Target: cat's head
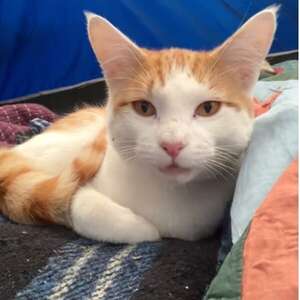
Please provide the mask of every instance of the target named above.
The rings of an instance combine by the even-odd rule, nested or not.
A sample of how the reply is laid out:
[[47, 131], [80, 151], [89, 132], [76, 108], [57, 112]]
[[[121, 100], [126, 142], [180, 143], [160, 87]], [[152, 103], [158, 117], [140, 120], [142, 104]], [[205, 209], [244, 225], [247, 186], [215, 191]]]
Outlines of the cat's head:
[[131, 163], [142, 164], [171, 180], [178, 182], [187, 182], [197, 178], [203, 179], [213, 175], [231, 173], [231, 168], [248, 144], [253, 124], [252, 91], [259, 75], [260, 68], [270, 48], [276, 27], [276, 7], [271, 7], [257, 14], [246, 22], [241, 28], [220, 46], [211, 51], [202, 52], [179, 49], [169, 49], [154, 51], [140, 48], [105, 19], [87, 12], [89, 38], [95, 54], [102, 67], [108, 86], [109, 97], [107, 106], [108, 114], [108, 128], [111, 144], [124, 159]]

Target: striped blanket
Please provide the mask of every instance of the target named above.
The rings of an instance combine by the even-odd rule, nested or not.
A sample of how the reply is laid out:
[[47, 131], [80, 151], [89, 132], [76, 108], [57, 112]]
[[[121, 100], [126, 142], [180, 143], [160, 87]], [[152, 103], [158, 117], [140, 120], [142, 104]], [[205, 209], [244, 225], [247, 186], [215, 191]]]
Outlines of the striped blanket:
[[57, 299], [144, 299], [200, 299], [215, 272], [216, 258], [219, 245], [218, 236], [199, 242], [187, 242], [175, 240], [166, 240], [155, 243], [144, 243], [136, 245], [115, 245], [107, 243], [101, 243], [81, 238], [69, 230], [59, 227], [26, 226], [12, 223], [2, 218], [0, 222], [0, 299], [22, 299], [26, 300]]

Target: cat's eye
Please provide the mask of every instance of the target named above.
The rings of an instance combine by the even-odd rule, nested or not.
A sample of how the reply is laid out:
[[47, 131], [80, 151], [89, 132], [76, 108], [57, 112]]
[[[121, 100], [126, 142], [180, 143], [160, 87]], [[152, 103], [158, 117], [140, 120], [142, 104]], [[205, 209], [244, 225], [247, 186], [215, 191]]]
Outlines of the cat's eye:
[[201, 103], [197, 108], [194, 115], [199, 116], [208, 117], [213, 115], [217, 113], [219, 110], [221, 106], [221, 102], [215, 101], [208, 101]]
[[138, 101], [134, 101], [132, 104], [133, 108], [135, 111], [137, 113], [142, 116], [147, 117], [148, 117], [152, 116], [156, 114], [156, 110], [154, 106], [148, 101], [144, 100], [140, 100]]

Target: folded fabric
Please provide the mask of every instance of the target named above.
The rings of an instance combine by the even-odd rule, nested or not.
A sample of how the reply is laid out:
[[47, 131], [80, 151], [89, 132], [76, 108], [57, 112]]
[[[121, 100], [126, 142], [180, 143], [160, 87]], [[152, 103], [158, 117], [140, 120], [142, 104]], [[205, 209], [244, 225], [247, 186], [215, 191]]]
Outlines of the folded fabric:
[[[15, 104], [13, 105], [8, 105], [0, 106], [0, 146], [14, 145], [18, 143], [22, 142], [26, 140], [26, 138], [22, 138], [21, 135], [27, 135], [31, 136], [37, 131], [37, 127], [42, 126], [46, 127], [49, 123], [54, 121], [57, 116], [52, 112], [45, 107], [37, 104]], [[40, 120], [38, 122], [37, 118]]]
[[275, 92], [277, 95], [276, 100], [272, 103], [269, 111], [257, 117], [256, 119], [251, 141], [244, 159], [238, 179], [231, 210], [231, 219], [232, 239], [234, 243], [238, 240], [247, 227], [255, 212], [265, 198], [265, 197], [287, 166], [296, 158], [298, 151], [298, 81], [294, 80], [287, 80], [289, 81], [258, 82], [255, 91], [256, 98], [261, 101], [269, 97]]
[[214, 300], [218, 299], [229, 300], [235, 299], [250, 300], [265, 299], [263, 300], [284, 299], [297, 299], [298, 291], [298, 160], [296, 159], [283, 171], [280, 177], [275, 183], [266, 197], [263, 203], [256, 212], [250, 224], [243, 234], [235, 244], [230, 252], [212, 283], [204, 299]]
[[298, 78], [298, 60], [289, 60], [273, 65], [272, 66], [276, 74], [269, 75], [271, 74], [269, 73], [261, 74], [260, 79], [260, 80], [269, 81], [277, 81], [290, 80], [294, 79], [297, 80]]

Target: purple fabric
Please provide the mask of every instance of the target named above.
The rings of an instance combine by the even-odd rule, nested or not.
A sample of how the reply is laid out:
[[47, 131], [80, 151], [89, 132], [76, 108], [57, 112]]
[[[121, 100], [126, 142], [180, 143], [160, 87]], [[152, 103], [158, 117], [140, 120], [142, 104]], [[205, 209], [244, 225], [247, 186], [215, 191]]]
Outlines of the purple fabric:
[[25, 133], [30, 129], [29, 125], [31, 120], [38, 118], [45, 120], [49, 122], [53, 122], [57, 116], [53, 112], [42, 106], [37, 104], [16, 104], [12, 105], [8, 105], [0, 106], [0, 146], [7, 146], [16, 144], [16, 135]]

